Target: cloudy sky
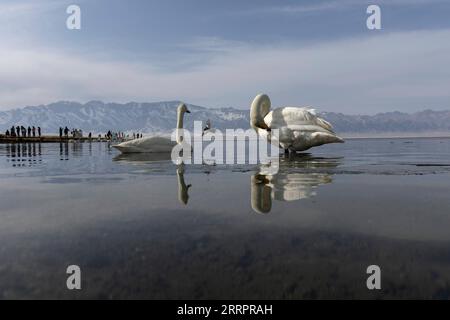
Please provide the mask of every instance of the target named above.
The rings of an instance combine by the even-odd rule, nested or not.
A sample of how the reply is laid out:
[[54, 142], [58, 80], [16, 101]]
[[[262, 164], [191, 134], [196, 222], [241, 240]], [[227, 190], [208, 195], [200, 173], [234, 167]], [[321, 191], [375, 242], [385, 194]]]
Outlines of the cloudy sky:
[[[101, 100], [108, 102], [179, 100], [205, 106], [246, 108], [257, 93], [266, 92], [271, 98], [274, 106], [291, 105], [311, 105], [322, 111], [367, 114], [396, 110], [410, 112], [425, 109], [450, 109], [450, 0], [314, 0], [310, 1], [224, 0], [158, 0], [153, 1], [123, 0], [80, 0], [76, 1], [54, 0], [0, 0], [0, 110], [64, 100], [86, 101]], [[75, 3], [81, 7], [81, 30], [67, 30], [66, 25], [66, 7]], [[381, 6], [382, 30], [368, 30], [366, 26], [368, 4]]]

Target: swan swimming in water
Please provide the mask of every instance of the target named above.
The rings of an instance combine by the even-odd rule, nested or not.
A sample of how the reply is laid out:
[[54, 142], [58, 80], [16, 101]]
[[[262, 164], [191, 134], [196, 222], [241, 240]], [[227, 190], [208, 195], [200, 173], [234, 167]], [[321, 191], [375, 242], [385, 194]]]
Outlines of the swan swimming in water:
[[314, 109], [302, 107], [281, 107], [270, 111], [271, 106], [271, 102], [269, 98], [266, 94], [259, 94], [254, 99], [251, 105], [250, 116], [250, 123], [260, 136], [266, 138], [270, 143], [272, 139], [271, 129], [279, 129], [278, 146], [287, 152], [292, 151], [303, 151], [316, 146], [331, 143], [340, 143], [345, 141], [335, 134], [330, 123], [317, 116]]
[[[178, 132], [176, 142], [172, 141], [169, 137], [158, 136], [148, 137], [128, 141], [112, 146], [117, 149], [123, 153], [170, 153], [175, 145], [182, 142], [182, 137]], [[183, 129], [183, 122], [185, 113], [190, 113], [185, 104], [181, 103], [177, 109], [177, 130]]]

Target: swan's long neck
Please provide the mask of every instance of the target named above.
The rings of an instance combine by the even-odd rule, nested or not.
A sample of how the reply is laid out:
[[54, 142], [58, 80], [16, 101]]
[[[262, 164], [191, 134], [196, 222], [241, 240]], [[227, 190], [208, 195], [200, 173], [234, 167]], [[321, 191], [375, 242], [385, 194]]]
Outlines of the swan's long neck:
[[183, 111], [182, 113], [179, 109], [177, 112], [177, 129], [183, 129], [183, 120], [184, 116]]
[[180, 110], [178, 110], [177, 113], [177, 128], [176, 126], [177, 131], [176, 140], [178, 144], [181, 144], [183, 141], [183, 125], [184, 113]]
[[252, 127], [256, 129], [259, 128], [264, 129], [268, 129], [264, 121], [264, 117], [268, 114], [270, 110], [271, 104], [270, 100], [268, 96], [264, 94], [259, 94], [261, 95], [256, 96], [251, 105], [250, 112], [250, 123]]

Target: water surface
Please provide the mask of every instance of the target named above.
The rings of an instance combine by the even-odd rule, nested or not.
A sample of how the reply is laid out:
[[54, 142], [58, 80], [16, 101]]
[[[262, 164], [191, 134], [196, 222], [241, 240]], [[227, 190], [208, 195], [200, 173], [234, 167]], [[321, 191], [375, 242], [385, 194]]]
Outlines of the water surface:
[[[175, 165], [165, 158], [148, 155], [121, 156], [106, 143], [80, 143], [0, 145], [0, 298], [132, 298], [207, 299], [226, 298], [273, 299], [336, 298], [450, 298], [450, 139], [354, 139], [342, 144], [319, 147], [309, 153], [281, 159], [279, 172], [272, 176], [265, 166], [253, 165]], [[66, 267], [72, 264], [80, 265], [82, 272], [82, 291], [66, 290]], [[382, 291], [369, 291], [366, 286], [366, 267], [373, 264], [380, 265], [382, 272]]]

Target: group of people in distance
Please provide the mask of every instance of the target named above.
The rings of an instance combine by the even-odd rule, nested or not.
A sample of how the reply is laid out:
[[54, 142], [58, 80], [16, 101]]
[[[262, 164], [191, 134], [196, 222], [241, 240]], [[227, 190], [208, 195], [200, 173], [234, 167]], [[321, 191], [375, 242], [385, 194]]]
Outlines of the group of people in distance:
[[[83, 138], [83, 130], [81, 129], [77, 129], [73, 128], [72, 130], [69, 130], [67, 126], [64, 128], [60, 127], [59, 130], [59, 135], [62, 140], [63, 136], [65, 138], [69, 138], [69, 134], [70, 132], [70, 137], [76, 139]], [[91, 139], [92, 139], [92, 132], [89, 132], [88, 134], [88, 138]], [[101, 134], [97, 137], [101, 138]]]
[[[27, 128], [23, 126], [12, 126], [10, 130], [6, 130], [5, 135], [7, 137], [41, 137], [41, 127], [29, 126]], [[66, 138], [83, 138], [83, 131], [80, 129], [70, 129], [66, 126], [67, 127], [59, 127], [59, 136], [61, 139]], [[105, 138], [109, 140], [121, 140], [130, 139], [131, 137], [130, 135], [123, 132], [113, 132], [110, 130], [105, 134]], [[132, 138], [135, 139], [143, 138], [143, 133], [133, 133]], [[87, 138], [92, 138], [92, 134], [90, 131]], [[99, 140], [102, 135], [98, 135]]]
[[28, 126], [27, 128], [23, 126], [12, 126], [10, 130], [6, 130], [5, 135], [7, 137], [41, 137], [41, 128], [39, 127], [31, 126], [33, 127]]
[[[61, 138], [66, 137], [64, 138], [69, 138], [69, 131], [72, 138], [82, 138], [83, 136], [83, 131], [80, 129], [75, 129], [75, 128], [71, 130], [66, 126], [65, 128], [60, 127], [59, 130], [59, 137]], [[89, 138], [91, 138], [92, 134], [90, 132], [89, 134]]]
[[[106, 135], [104, 136], [109, 140], [120, 140], [129, 139], [130, 137], [129, 135], [124, 133], [125, 132], [116, 132], [108, 131]], [[133, 133], [133, 139], [140, 138], [142, 138], [144, 134], [140, 133]]]

